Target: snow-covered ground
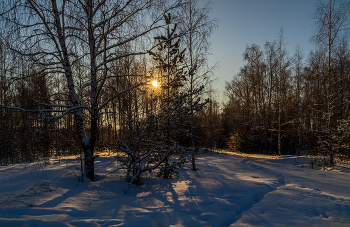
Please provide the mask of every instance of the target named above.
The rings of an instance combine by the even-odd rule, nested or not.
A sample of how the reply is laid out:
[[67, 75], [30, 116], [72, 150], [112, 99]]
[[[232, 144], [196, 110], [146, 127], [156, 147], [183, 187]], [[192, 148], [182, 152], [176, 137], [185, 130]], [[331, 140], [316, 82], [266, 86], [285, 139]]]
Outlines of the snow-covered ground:
[[0, 226], [88, 226], [139, 226], [143, 227], [156, 226], [157, 219], [169, 219], [171, 226], [184, 226], [188, 227], [207, 226], [350, 226], [350, 172], [348, 167], [343, 166], [327, 171], [310, 169], [306, 159], [302, 157], [284, 156], [280, 157], [261, 155], [248, 155], [212, 154], [198, 158], [199, 171], [195, 172], [185, 168], [180, 171], [179, 179], [171, 180], [158, 179], [150, 177], [144, 180], [144, 185], [140, 187], [135, 186], [126, 194], [122, 193], [127, 183], [120, 178], [122, 172], [109, 173], [117, 167], [108, 164], [113, 158], [106, 156], [98, 157], [96, 165], [97, 181], [91, 182], [86, 179], [83, 183], [77, 179], [79, 163], [76, 159], [55, 160], [45, 163], [0, 166]]

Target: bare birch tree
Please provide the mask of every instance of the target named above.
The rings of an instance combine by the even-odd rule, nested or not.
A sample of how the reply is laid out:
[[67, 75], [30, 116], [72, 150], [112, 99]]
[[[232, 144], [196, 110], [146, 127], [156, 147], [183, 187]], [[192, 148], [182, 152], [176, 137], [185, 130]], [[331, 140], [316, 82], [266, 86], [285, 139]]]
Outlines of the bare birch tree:
[[332, 142], [331, 138], [332, 128], [332, 117], [333, 113], [332, 108], [332, 104], [334, 101], [332, 94], [332, 60], [335, 49], [338, 44], [338, 42], [342, 37], [347, 28], [346, 24], [348, 21], [349, 16], [350, 2], [345, 0], [329, 0], [326, 4], [320, 0], [317, 4], [313, 17], [315, 21], [316, 29], [315, 35], [312, 38], [313, 41], [318, 44], [327, 48], [327, 64], [326, 75], [327, 115], [327, 127], [328, 147], [330, 156], [329, 165], [334, 166]]
[[296, 100], [297, 118], [298, 137], [298, 141], [297, 154], [301, 156], [301, 140], [302, 120], [302, 111], [301, 107], [303, 84], [302, 85], [303, 80], [302, 76], [303, 70], [303, 54], [301, 49], [299, 45], [298, 45], [295, 50], [293, 61], [294, 83], [295, 81], [295, 95], [296, 97], [295, 102]]
[[289, 57], [285, 46], [284, 39], [284, 33], [282, 28], [279, 33], [279, 37], [277, 51], [277, 99], [278, 121], [278, 154], [281, 155], [281, 149], [282, 141], [281, 143], [282, 135], [282, 112], [284, 108], [285, 108], [283, 104], [285, 103], [285, 96], [288, 81], [289, 73], [289, 68], [291, 63], [291, 59]]
[[217, 20], [208, 18], [210, 10], [209, 6], [210, 2], [205, 2], [203, 7], [199, 5], [203, 2], [199, 0], [190, 0], [182, 6], [179, 15], [181, 29], [184, 33], [183, 42], [186, 49], [185, 63], [189, 74], [188, 82], [185, 84], [187, 92], [191, 93], [189, 102], [190, 114], [190, 127], [189, 136], [191, 141], [190, 144], [190, 149], [192, 153], [192, 169], [196, 170], [195, 156], [197, 148], [195, 148], [195, 135], [194, 114], [195, 100], [199, 97], [194, 97], [193, 92], [196, 89], [211, 82], [210, 77], [215, 67], [208, 67], [207, 60], [208, 56], [210, 53], [210, 46], [209, 39], [217, 26]]

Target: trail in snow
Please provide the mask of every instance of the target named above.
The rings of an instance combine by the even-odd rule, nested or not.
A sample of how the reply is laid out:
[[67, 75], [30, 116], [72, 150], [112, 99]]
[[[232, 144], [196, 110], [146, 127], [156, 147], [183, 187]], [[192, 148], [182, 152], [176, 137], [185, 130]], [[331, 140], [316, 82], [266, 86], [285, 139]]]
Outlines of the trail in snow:
[[252, 209], [253, 206], [255, 206], [264, 199], [266, 195], [273, 192], [277, 190], [281, 187], [285, 185], [285, 183], [284, 176], [281, 174], [274, 172], [273, 172], [270, 170], [261, 166], [255, 164], [252, 160], [253, 159], [247, 159], [244, 164], [253, 168], [259, 171], [266, 172], [264, 173], [275, 175], [278, 179], [277, 183], [271, 186], [273, 190], [266, 192], [266, 194], [264, 194], [262, 198], [257, 201], [251, 206], [246, 209], [241, 211], [241, 213], [237, 215], [237, 219], [235, 220], [234, 221], [232, 225], [229, 226], [234, 226], [233, 224], [239, 220], [243, 215], [243, 214], [251, 209]]
[[307, 169], [279, 163], [274, 160], [255, 159], [250, 166], [255, 168], [272, 174], [278, 172], [279, 176], [284, 178], [284, 184], [272, 191], [266, 194], [262, 200], [252, 206], [252, 208], [244, 212], [238, 221], [229, 226], [231, 227], [238, 226], [349, 226], [350, 220], [350, 200], [349, 193], [350, 185], [349, 176], [346, 172], [341, 174], [331, 171], [326, 171]]

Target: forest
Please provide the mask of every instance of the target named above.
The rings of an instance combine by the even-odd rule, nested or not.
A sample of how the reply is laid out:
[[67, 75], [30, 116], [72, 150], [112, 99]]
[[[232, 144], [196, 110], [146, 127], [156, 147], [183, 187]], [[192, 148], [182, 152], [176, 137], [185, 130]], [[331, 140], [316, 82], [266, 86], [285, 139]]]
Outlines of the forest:
[[196, 154], [202, 149], [228, 149], [234, 152], [287, 155], [304, 155], [321, 157], [324, 165], [333, 166], [336, 160], [349, 160], [350, 152], [349, 104], [350, 92], [350, 52], [348, 43], [349, 19], [349, 4], [345, 1], [318, 2], [313, 16], [316, 32], [310, 39], [316, 46], [310, 53], [304, 53], [298, 45], [293, 54], [287, 51], [283, 28], [276, 40], [267, 41], [263, 47], [248, 43], [242, 57], [244, 65], [231, 81], [226, 82], [224, 101], [218, 100], [212, 85], [215, 81], [217, 65], [208, 65], [208, 57], [211, 53], [210, 38], [219, 23], [209, 17], [210, 3], [197, 0], [186, 1], [139, 0], [121, 1], [10, 1], [1, 1], [0, 79], [0, 165], [24, 162], [31, 162], [36, 159], [70, 155], [75, 155], [80, 158], [87, 178], [94, 179], [94, 162], [100, 152], [111, 152], [127, 172], [127, 180], [140, 185], [142, 173], [158, 169], [160, 178], [172, 178], [184, 162], [192, 162], [192, 169], [196, 171]]
[[[284, 27], [277, 31], [275, 40], [267, 40], [263, 46], [253, 43], [236, 43], [246, 48], [241, 55], [242, 67], [233, 70], [224, 87], [218, 88], [214, 85], [221, 76], [218, 72], [221, 62], [211, 63], [210, 58], [213, 54], [212, 40], [221, 25], [211, 14], [213, 7], [229, 8], [238, 5], [252, 6], [258, 1], [157, 0], [0, 0], [0, 226], [63, 226], [90, 227], [117, 226], [122, 227], [259, 226], [347, 226], [350, 221], [350, 52], [349, 43], [350, 21], [350, 0], [318, 0], [311, 18], [315, 30], [309, 41], [313, 48], [307, 54], [299, 44], [290, 53]], [[292, 4], [302, 4], [296, 0]]]
[[227, 82], [225, 90], [228, 100], [224, 105], [220, 115], [221, 129], [227, 145], [233, 151], [260, 153], [319, 156], [323, 158], [323, 165], [333, 166], [335, 158], [339, 160], [349, 160], [349, 89], [350, 69], [349, 40], [348, 36], [349, 28], [349, 3], [345, 1], [331, 1], [325, 2], [319, 1], [312, 16], [316, 32], [309, 40], [314, 43], [314, 49], [309, 53], [304, 54], [300, 46], [295, 47], [294, 53], [288, 53], [283, 29], [279, 30], [279, 36], [277, 40], [267, 41], [263, 47], [253, 44], [247, 46], [242, 56], [245, 63], [238, 74], [231, 81]]

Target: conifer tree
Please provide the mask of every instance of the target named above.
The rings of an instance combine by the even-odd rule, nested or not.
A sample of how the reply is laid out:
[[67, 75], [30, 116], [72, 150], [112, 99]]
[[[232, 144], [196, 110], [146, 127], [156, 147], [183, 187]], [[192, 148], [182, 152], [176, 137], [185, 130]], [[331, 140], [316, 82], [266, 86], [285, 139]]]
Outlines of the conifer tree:
[[173, 151], [176, 153], [169, 153], [169, 156], [177, 154], [178, 160], [175, 162], [169, 163], [169, 157], [166, 158], [161, 173], [162, 177], [166, 179], [171, 178], [179, 165], [184, 159], [184, 147], [180, 146], [179, 139], [179, 135], [187, 132], [182, 123], [188, 118], [191, 118], [195, 112], [199, 111], [204, 107], [208, 100], [201, 103], [199, 95], [204, 87], [202, 86], [187, 91], [183, 89], [184, 82], [192, 75], [195, 74], [196, 68], [194, 67], [187, 71], [184, 70], [185, 66], [184, 58], [185, 50], [186, 49], [180, 50], [180, 37], [176, 32], [177, 25], [176, 24], [171, 27], [171, 15], [169, 14], [164, 16], [165, 21], [167, 26], [165, 35], [155, 37], [155, 39], [158, 43], [158, 50], [156, 53], [150, 52], [157, 64], [157, 68], [160, 74], [160, 78], [162, 85], [162, 102], [161, 109], [164, 113], [164, 118], [163, 125], [165, 134], [163, 138], [168, 149]]
[[[171, 129], [179, 122], [175, 119], [174, 110], [175, 110], [174, 105], [179, 94], [179, 88], [184, 85], [182, 82], [186, 79], [183, 71], [183, 63], [185, 50], [180, 51], [179, 47], [180, 39], [176, 31], [177, 25], [175, 24], [171, 29], [171, 15], [164, 15], [165, 22], [167, 26], [165, 35], [161, 35], [154, 38], [158, 44], [158, 51], [155, 53], [151, 51], [150, 52], [157, 64], [156, 68], [159, 70], [162, 90], [161, 105], [161, 110], [165, 112], [164, 119], [165, 142], [168, 151], [173, 146], [177, 144], [173, 139], [174, 134]], [[171, 177], [170, 169], [174, 169], [169, 165], [169, 157], [166, 157], [162, 172], [163, 178], [167, 179]]]

